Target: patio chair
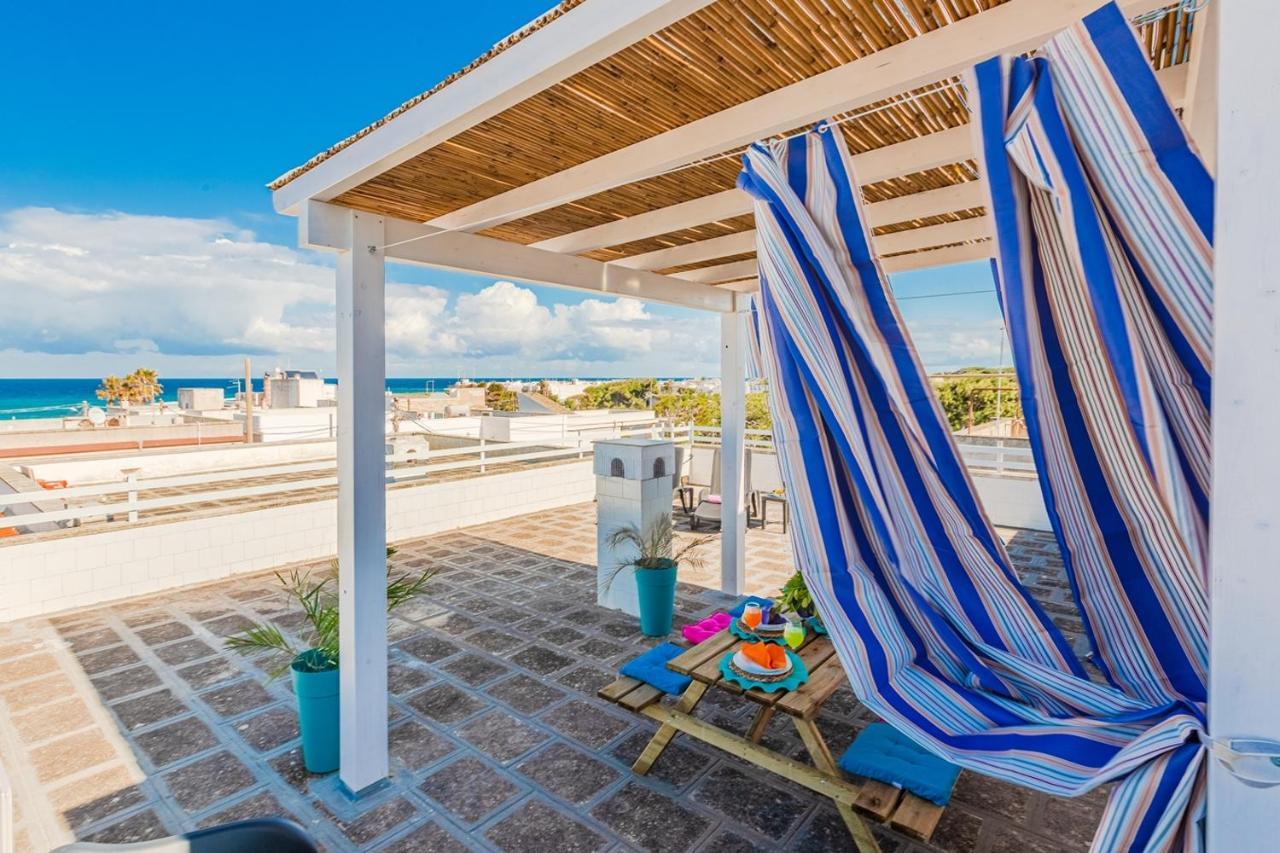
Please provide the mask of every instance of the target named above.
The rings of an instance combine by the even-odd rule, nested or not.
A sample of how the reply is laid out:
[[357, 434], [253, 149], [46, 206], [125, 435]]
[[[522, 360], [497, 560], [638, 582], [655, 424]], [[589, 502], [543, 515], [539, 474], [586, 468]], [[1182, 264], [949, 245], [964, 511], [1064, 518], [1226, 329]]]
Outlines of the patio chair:
[[[711, 485], [699, 491], [696, 507], [690, 517], [690, 527], [697, 531], [700, 523], [705, 522], [719, 525], [722, 519], [721, 478], [721, 455], [718, 448], [714, 455]], [[744, 455], [743, 488], [744, 498], [751, 494], [751, 476], [752, 462], [751, 453], [747, 451]]]
[[683, 451], [688, 453], [688, 459], [677, 456], [677, 469], [682, 475], [679, 480], [677, 488], [681, 502], [682, 510], [688, 515], [696, 504], [694, 495], [712, 486], [714, 473], [718, 469], [719, 449], [695, 446], [686, 451], [679, 447], [675, 448], [678, 455]]
[[176, 836], [136, 843], [114, 844], [87, 842], [75, 842], [55, 849], [52, 853], [91, 853], [97, 851], [152, 853], [318, 853], [319, 848], [302, 827], [292, 821], [281, 818], [264, 818], [225, 824]]

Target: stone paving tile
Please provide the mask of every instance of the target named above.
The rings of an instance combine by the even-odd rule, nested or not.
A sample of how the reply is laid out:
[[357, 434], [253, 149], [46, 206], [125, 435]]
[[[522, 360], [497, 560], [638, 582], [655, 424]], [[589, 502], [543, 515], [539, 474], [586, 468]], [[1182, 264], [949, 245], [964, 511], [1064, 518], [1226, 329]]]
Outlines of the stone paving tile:
[[256, 818], [280, 816], [297, 820], [278, 800], [273, 794], [266, 790], [247, 797], [224, 809], [201, 820], [199, 824], [201, 828]]
[[217, 738], [205, 723], [193, 716], [137, 735], [134, 740], [155, 767], [164, 767], [182, 759], [211, 748], [218, 744]]
[[486, 656], [477, 654], [468, 653], [453, 659], [440, 667], [441, 670], [466, 683], [473, 686], [481, 686], [509, 672], [508, 668]]
[[292, 708], [277, 707], [238, 722], [235, 726], [237, 733], [251, 746], [259, 752], [269, 752], [295, 739], [300, 736], [297, 714]]
[[65, 778], [79, 772], [107, 762], [116, 757], [115, 749], [97, 729], [90, 729], [50, 741], [29, 751], [31, 765], [40, 783], [46, 783]]
[[501, 710], [494, 710], [458, 728], [458, 735], [499, 762], [507, 763], [524, 754], [548, 738], [547, 734], [522, 722]]
[[111, 706], [126, 731], [130, 731], [183, 714], [190, 710], [188, 706], [174, 697], [173, 693], [166, 689], [145, 694], [135, 698], [120, 702]]
[[82, 840], [94, 843], [111, 844], [129, 844], [160, 839], [170, 834], [155, 811], [148, 809], [117, 822], [86, 836]]
[[13, 717], [14, 728], [24, 742], [31, 744], [92, 725], [94, 721], [86, 704], [80, 698], [72, 698], [50, 705], [35, 709]]
[[223, 751], [163, 775], [160, 778], [170, 790], [176, 802], [188, 812], [198, 812], [226, 798], [255, 784], [254, 777], [247, 767], [230, 753]]
[[414, 691], [430, 682], [433, 678], [430, 672], [416, 664], [393, 662], [388, 665], [388, 690], [395, 695], [404, 695]]
[[477, 758], [463, 757], [428, 775], [419, 787], [422, 793], [467, 825], [481, 821], [522, 791], [508, 777]]
[[368, 846], [382, 836], [387, 834], [411, 818], [417, 813], [412, 803], [403, 798], [397, 798], [370, 809], [349, 822], [333, 819], [335, 824], [343, 834], [355, 844], [363, 848]]
[[416, 721], [411, 720], [389, 730], [388, 739], [390, 756], [401, 762], [411, 771], [420, 769], [436, 762], [454, 752], [457, 748], [453, 742]]
[[94, 678], [92, 682], [99, 698], [105, 701], [111, 701], [160, 686], [161, 682], [157, 672], [145, 664]]
[[512, 655], [510, 659], [513, 663], [542, 675], [548, 675], [576, 663], [575, 658], [569, 656], [542, 645], [533, 645]]
[[[685, 787], [697, 778], [710, 765], [707, 756], [692, 749], [676, 738], [663, 752], [648, 772], [647, 777], [665, 782], [679, 788]], [[611, 754], [629, 766], [636, 761], [652, 737], [654, 728], [647, 728], [628, 737], [611, 750]]]
[[11, 713], [18, 713], [33, 708], [39, 707], [75, 694], [75, 688], [66, 676], [60, 673], [59, 674], [11, 687], [6, 686], [0, 690], [0, 697], [10, 709]]
[[759, 770], [744, 771], [723, 765], [708, 774], [692, 792], [693, 800], [723, 815], [736, 824], [747, 827], [765, 836], [782, 841], [809, 808], [808, 799], [761, 781]]
[[193, 632], [187, 625], [177, 621], [171, 621], [148, 627], [139, 629], [135, 631], [136, 636], [144, 643], [149, 646], [154, 646], [191, 636]]
[[520, 673], [487, 688], [486, 693], [524, 714], [531, 715], [566, 696], [565, 692], [549, 685], [544, 681]]
[[591, 810], [591, 815], [607, 826], [629, 843], [643, 850], [655, 853], [676, 853], [690, 848], [696, 840], [711, 827], [713, 820], [682, 805], [666, 795], [630, 782]]
[[57, 669], [57, 662], [51, 654], [31, 654], [14, 659], [0, 661], [0, 684], [11, 684], [51, 673]]
[[199, 694], [201, 698], [218, 714], [223, 717], [232, 717], [274, 702], [275, 698], [257, 681], [251, 678]]
[[244, 672], [231, 661], [225, 658], [216, 658], [211, 660], [185, 667], [177, 670], [177, 675], [183, 679], [193, 690], [201, 690], [232, 679]]
[[[106, 646], [113, 645], [123, 642], [120, 636], [113, 628], [105, 627], [82, 633], [63, 637], [71, 651], [78, 653], [96, 649]], [[8, 658], [10, 653], [3, 653], [0, 657]]]
[[447, 724], [456, 723], [472, 715], [485, 706], [484, 702], [448, 683], [441, 683], [425, 689], [415, 694], [408, 700], [408, 704], [425, 716], [438, 722]]
[[102, 821], [115, 814], [144, 802], [145, 796], [123, 767], [116, 766], [77, 780], [55, 790], [51, 798], [52, 805], [72, 829], [78, 829], [84, 826]]
[[400, 643], [399, 648], [410, 655], [428, 663], [434, 663], [455, 654], [460, 650], [458, 646], [443, 639], [430, 634], [425, 634]]
[[574, 805], [583, 805], [620, 777], [619, 772], [581, 750], [562, 743], [554, 743], [519, 763], [516, 768], [520, 773], [551, 794]]
[[141, 659], [129, 646], [120, 645], [97, 651], [84, 653], [76, 655], [81, 668], [86, 674], [93, 675], [139, 663]]
[[508, 853], [545, 853], [551, 844], [558, 853], [586, 853], [606, 848], [609, 842], [596, 831], [538, 800], [530, 800], [485, 831], [485, 836], [499, 849]]
[[593, 749], [601, 748], [631, 727], [630, 723], [622, 721], [594, 705], [576, 699], [552, 709], [542, 716], [542, 720], [567, 736]]
[[437, 823], [428, 822], [418, 826], [410, 832], [380, 848], [380, 853], [466, 853], [470, 848], [452, 836]]
[[210, 656], [216, 653], [214, 649], [202, 640], [195, 638], [191, 638], [177, 643], [155, 647], [153, 651], [160, 660], [169, 665], [179, 665]]

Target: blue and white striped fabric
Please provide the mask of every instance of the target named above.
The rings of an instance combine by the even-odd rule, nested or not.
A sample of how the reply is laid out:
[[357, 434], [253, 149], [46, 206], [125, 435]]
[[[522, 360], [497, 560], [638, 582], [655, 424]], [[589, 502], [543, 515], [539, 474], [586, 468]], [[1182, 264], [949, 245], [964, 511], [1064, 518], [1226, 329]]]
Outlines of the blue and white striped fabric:
[[[1167, 147], [1140, 158], [1109, 135], [1156, 126], [1170, 136], [1165, 105], [1125, 20], [1110, 8], [1056, 38], [1033, 65], [1000, 61], [979, 67], [972, 94], [999, 235], [1001, 286], [1039, 468], [1076, 595], [1107, 679], [1091, 682], [1057, 629], [1018, 582], [1003, 545], [985, 517], [871, 247], [856, 180], [841, 135], [822, 125], [807, 135], [749, 148], [739, 184], [754, 196], [761, 284], [756, 332], [771, 396], [776, 441], [797, 527], [793, 548], [855, 690], [867, 705], [907, 735], [961, 766], [1051, 793], [1070, 796], [1120, 778], [1093, 846], [1098, 850], [1195, 848], [1204, 802], [1202, 766], [1205, 686], [1204, 565], [1208, 375], [1208, 235], [1188, 227], [1212, 219], [1202, 196], [1177, 207], [1189, 161]], [[1052, 157], [1064, 157], [1078, 132], [1090, 133], [1094, 161], [1076, 184], [1064, 184], [1039, 135], [1043, 116], [1021, 122], [1004, 107], [1053, 89], [1046, 81], [1070, 60], [1078, 92], [1111, 94], [1061, 109], [1068, 127]], [[1051, 185], [1046, 203], [1034, 206], [1022, 163], [1042, 164], [1033, 186]], [[1092, 243], [1081, 238], [1081, 220], [1098, 224]], [[1073, 108], [1091, 123], [1071, 125]], [[1005, 126], [1016, 128], [1005, 153]]]

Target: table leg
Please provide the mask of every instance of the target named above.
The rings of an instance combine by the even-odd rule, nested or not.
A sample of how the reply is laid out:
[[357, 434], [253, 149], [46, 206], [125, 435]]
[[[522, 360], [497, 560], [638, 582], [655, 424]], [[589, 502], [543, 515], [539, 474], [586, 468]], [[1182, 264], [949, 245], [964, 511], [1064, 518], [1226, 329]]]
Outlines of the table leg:
[[[794, 717], [793, 721], [815, 767], [822, 772], [838, 777], [840, 772], [829, 748], [812, 720]], [[880, 849], [868, 826], [848, 803], [835, 802], [837, 809], [845, 823], [860, 853], [880, 853]]]
[[761, 707], [746, 735], [747, 739], [754, 743], [759, 744], [770, 722], [774, 715], [776, 708], [770, 705]]
[[789, 518], [789, 502], [783, 502], [782, 506], [783, 516], [783, 524], [782, 531], [784, 535], [787, 534]]
[[[632, 769], [636, 774], [645, 775], [653, 764], [658, 759], [677, 732], [677, 728], [663, 723], [652, 738], [634, 764]], [[685, 713], [691, 713], [708, 689], [708, 685], [699, 681], [693, 681], [677, 702], [675, 710]]]

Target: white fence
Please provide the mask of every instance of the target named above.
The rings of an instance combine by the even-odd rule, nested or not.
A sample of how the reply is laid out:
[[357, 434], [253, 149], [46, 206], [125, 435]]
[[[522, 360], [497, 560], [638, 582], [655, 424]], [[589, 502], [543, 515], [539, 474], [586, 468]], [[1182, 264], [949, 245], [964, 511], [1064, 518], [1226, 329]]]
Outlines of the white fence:
[[958, 435], [956, 439], [962, 457], [968, 468], [1001, 475], [1033, 475], [1036, 469], [1032, 451], [1027, 444], [1014, 442], [1004, 439], [995, 439], [987, 443], [972, 442]]

